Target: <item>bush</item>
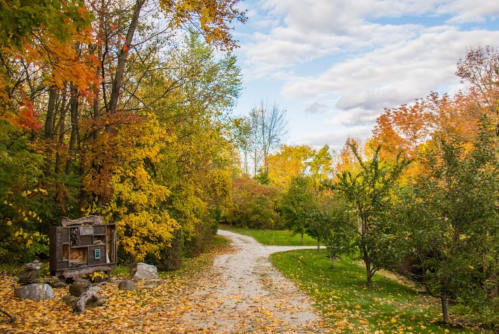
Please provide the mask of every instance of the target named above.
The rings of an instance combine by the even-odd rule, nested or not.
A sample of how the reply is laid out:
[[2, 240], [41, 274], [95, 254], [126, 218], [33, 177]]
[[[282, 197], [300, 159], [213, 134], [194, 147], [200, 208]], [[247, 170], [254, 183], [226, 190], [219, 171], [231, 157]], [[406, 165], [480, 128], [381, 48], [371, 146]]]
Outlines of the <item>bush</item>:
[[283, 228], [282, 221], [276, 209], [279, 196], [279, 192], [277, 188], [260, 184], [256, 181], [246, 176], [234, 180], [233, 185], [233, 206], [229, 213], [225, 218], [225, 223], [234, 226], [239, 227], [259, 229], [279, 229]]

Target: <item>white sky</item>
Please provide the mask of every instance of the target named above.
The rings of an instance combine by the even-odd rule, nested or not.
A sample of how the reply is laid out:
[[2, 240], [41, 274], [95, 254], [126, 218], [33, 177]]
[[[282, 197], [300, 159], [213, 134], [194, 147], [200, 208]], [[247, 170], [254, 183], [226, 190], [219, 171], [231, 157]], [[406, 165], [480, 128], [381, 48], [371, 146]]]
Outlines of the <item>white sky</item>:
[[328, 144], [335, 149], [341, 148], [349, 136], [364, 138], [370, 137], [377, 116], [386, 108], [392, 108], [427, 95], [432, 91], [454, 93], [460, 84], [455, 74], [457, 60], [465, 57], [467, 48], [488, 45], [499, 48], [499, 1], [494, 0], [257, 0], [246, 0], [241, 5], [248, 10], [249, 21], [244, 25], [237, 25], [233, 32], [241, 47], [236, 51], [244, 78], [244, 90], [235, 111], [235, 115], [245, 115], [262, 99], [277, 103], [288, 111], [289, 127], [288, 144], [306, 144], [318, 147]]

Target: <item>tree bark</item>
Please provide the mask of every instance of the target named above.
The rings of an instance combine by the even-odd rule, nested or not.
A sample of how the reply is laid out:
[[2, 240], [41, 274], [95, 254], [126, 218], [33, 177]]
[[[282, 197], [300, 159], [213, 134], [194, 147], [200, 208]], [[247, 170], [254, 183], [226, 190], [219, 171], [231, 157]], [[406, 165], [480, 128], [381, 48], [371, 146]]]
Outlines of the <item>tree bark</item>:
[[329, 256], [331, 263], [331, 268], [334, 269], [334, 254], [333, 252], [328, 250]]
[[49, 91], [49, 96], [45, 126], [45, 139], [50, 139], [52, 138], [54, 133], [53, 129], [55, 106], [56, 96], [57, 98], [57, 92], [55, 87], [51, 87]]
[[320, 253], [320, 240], [321, 239], [317, 238], [317, 253]]
[[446, 295], [444, 294], [442, 294], [441, 298], [442, 310], [443, 322], [447, 324], [449, 323], [448, 303], [448, 300]]
[[67, 176], [71, 173], [72, 167], [72, 161], [76, 153], [76, 145], [78, 134], [79, 129], [78, 128], [78, 98], [76, 89], [72, 88], [71, 91], [71, 100], [70, 104], [71, 120], [71, 134], [69, 146], [69, 158], [66, 164], [65, 172]]
[[89, 290], [82, 294], [79, 299], [74, 310], [77, 313], [82, 314], [86, 312], [85, 310], [85, 306], [88, 300], [93, 300], [97, 301], [99, 298], [95, 291]]
[[120, 94], [123, 83], [124, 71], [130, 49], [132, 45], [132, 41], [137, 27], [141, 10], [146, 1], [147, 0], [137, 0], [135, 4], [134, 11], [123, 47], [119, 54], [117, 67], [115, 75], [112, 86], [109, 108], [109, 113], [114, 114], [117, 110], [117, 108]]
[[301, 243], [303, 246], [304, 242], [304, 233], [301, 233]]
[[362, 244], [363, 260], [365, 264], [366, 270], [367, 286], [370, 288], [372, 288], [372, 278], [371, 265], [368, 253], [367, 252], [366, 246], [362, 240]]

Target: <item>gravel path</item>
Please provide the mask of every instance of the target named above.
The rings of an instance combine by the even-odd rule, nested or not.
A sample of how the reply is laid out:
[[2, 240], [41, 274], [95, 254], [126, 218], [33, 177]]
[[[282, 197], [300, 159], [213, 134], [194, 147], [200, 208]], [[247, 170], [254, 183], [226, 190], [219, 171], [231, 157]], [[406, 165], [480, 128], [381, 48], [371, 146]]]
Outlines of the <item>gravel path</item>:
[[265, 246], [256, 242], [253, 238], [222, 230], [219, 230], [218, 234], [231, 239], [236, 250], [233, 254], [220, 255], [215, 261], [212, 271], [200, 282], [196, 291], [188, 298], [191, 310], [184, 315], [183, 321], [189, 331], [197, 332], [224, 333], [321, 333], [322, 321], [320, 316], [311, 305], [311, 300], [297, 289], [292, 282], [287, 279], [276, 269], [272, 266], [269, 260], [269, 255], [278, 252], [312, 247]]

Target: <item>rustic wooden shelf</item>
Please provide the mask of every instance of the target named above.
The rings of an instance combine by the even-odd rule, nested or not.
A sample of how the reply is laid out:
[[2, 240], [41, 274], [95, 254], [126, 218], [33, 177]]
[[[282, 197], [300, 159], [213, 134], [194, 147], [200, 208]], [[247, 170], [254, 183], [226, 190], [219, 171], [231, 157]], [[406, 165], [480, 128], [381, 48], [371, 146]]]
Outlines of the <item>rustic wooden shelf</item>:
[[[50, 269], [51, 275], [67, 277], [76, 277], [85, 273], [89, 273], [100, 270], [104, 267], [108, 272], [117, 265], [116, 224], [103, 224], [85, 225], [85, 219], [76, 220], [80, 223], [74, 224], [68, 223], [64, 226], [52, 227], [49, 234], [50, 248]], [[76, 263], [80, 265], [71, 267], [71, 265]], [[98, 240], [101, 242], [97, 244], [93, 243]], [[66, 222], [76, 222], [74, 221], [66, 220]]]

